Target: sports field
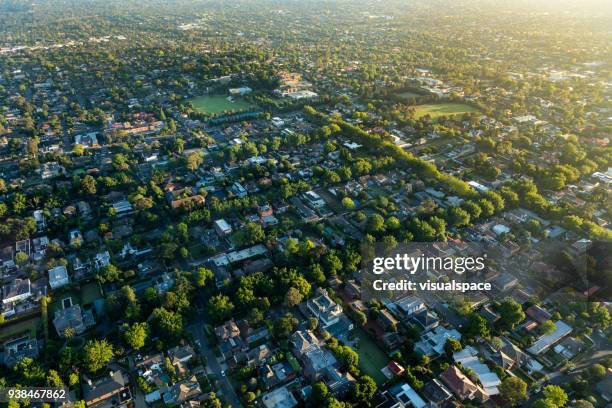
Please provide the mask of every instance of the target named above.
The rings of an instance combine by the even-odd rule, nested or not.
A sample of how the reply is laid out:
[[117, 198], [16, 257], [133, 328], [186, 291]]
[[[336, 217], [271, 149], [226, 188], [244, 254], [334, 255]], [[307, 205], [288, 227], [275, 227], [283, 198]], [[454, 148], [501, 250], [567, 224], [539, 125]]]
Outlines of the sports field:
[[228, 100], [226, 95], [208, 95], [194, 98], [190, 100], [196, 110], [202, 113], [210, 115], [215, 113], [216, 115], [226, 113], [228, 114], [254, 108], [254, 106], [243, 99], [235, 97], [232, 101]]
[[401, 92], [397, 94], [397, 95], [403, 99], [408, 99], [415, 98], [421, 96], [423, 96], [413, 92], [405, 91], [406, 92]]
[[415, 106], [415, 117], [420, 118], [428, 114], [433, 120], [441, 116], [448, 116], [452, 115], [476, 112], [479, 110], [469, 105], [460, 103], [441, 103], [439, 104], [429, 104], [419, 105]]

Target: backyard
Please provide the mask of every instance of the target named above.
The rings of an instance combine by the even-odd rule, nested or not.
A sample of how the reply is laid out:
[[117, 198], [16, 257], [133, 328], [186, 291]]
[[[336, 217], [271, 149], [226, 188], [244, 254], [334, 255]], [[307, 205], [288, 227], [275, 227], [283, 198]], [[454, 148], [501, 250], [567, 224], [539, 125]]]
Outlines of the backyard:
[[387, 365], [389, 360], [387, 356], [365, 332], [360, 328], [356, 328], [353, 333], [356, 341], [358, 339], [355, 349], [359, 356], [359, 369], [361, 370], [374, 379], [379, 386], [388, 380], [380, 370]]

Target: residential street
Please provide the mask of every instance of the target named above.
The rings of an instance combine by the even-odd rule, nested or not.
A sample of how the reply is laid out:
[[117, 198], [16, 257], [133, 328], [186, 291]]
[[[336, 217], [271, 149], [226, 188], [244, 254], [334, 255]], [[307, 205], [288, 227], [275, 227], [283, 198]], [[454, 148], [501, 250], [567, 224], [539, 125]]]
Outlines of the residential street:
[[232, 408], [240, 408], [242, 405], [238, 396], [235, 392], [228, 378], [220, 374], [223, 370], [207, 340], [207, 338], [203, 330], [203, 323], [189, 326], [188, 329], [193, 335], [196, 340], [201, 344], [200, 351], [201, 355], [206, 359], [207, 365], [207, 371], [213, 374], [216, 378], [216, 384], [219, 390], [218, 395], [223, 397], [227, 404], [231, 405]]

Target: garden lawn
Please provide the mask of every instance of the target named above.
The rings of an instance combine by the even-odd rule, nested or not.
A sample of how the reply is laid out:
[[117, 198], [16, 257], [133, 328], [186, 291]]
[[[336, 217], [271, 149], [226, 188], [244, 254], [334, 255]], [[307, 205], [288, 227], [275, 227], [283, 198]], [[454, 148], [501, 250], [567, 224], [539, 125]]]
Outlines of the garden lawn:
[[374, 379], [379, 386], [388, 380], [380, 370], [387, 365], [389, 360], [387, 356], [368, 335], [360, 328], [356, 328], [354, 332], [355, 337], [360, 339], [358, 349], [354, 350], [359, 354], [359, 369]]

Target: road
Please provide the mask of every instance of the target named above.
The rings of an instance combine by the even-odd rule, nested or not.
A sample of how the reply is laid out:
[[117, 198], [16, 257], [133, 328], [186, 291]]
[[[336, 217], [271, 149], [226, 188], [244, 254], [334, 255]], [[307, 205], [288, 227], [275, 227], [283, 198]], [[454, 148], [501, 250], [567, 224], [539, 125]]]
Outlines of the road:
[[207, 337], [203, 330], [203, 324], [195, 324], [188, 327], [188, 329], [193, 335], [196, 340], [199, 341], [201, 354], [206, 360], [208, 368], [217, 378], [217, 386], [220, 390], [220, 393], [228, 404], [233, 408], [242, 408], [242, 405], [238, 396], [234, 390], [228, 378], [220, 374], [223, 370], [208, 342]]

